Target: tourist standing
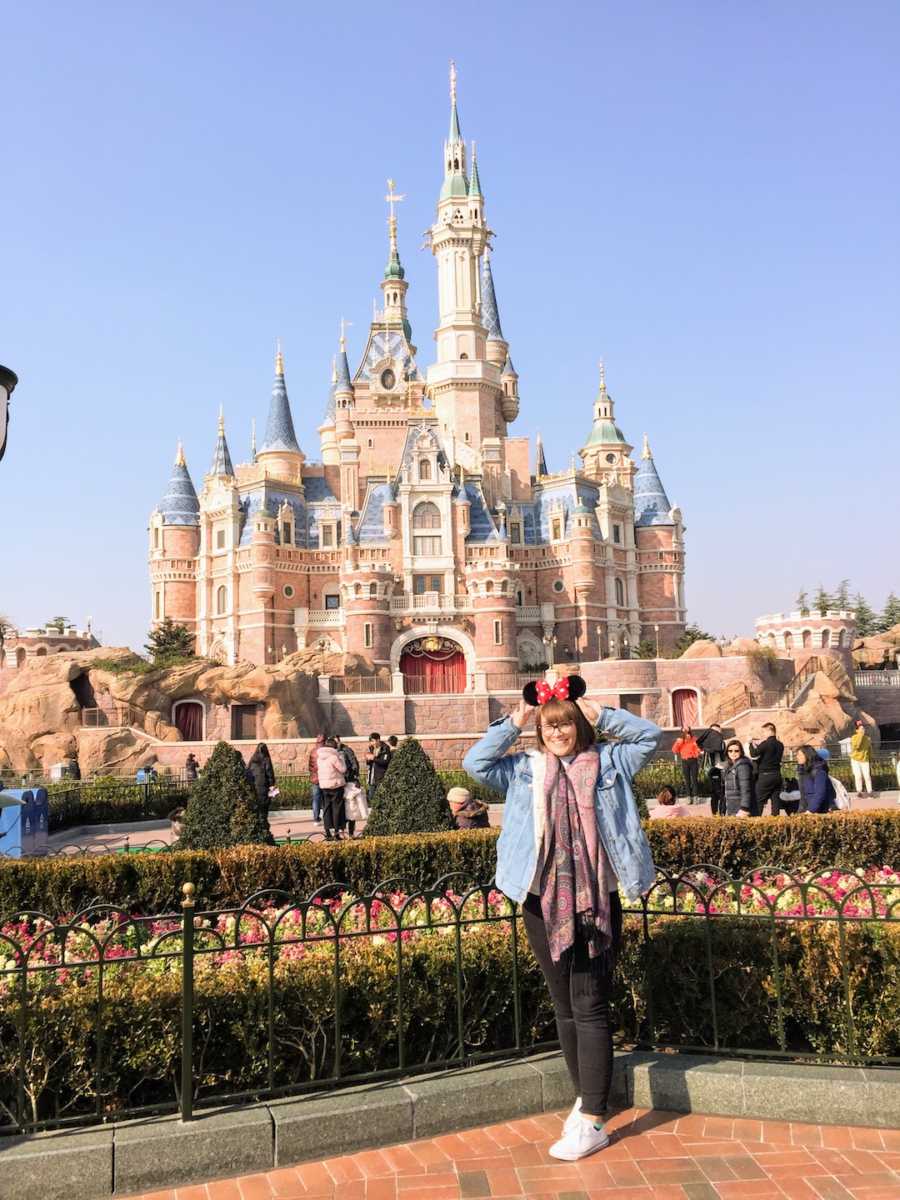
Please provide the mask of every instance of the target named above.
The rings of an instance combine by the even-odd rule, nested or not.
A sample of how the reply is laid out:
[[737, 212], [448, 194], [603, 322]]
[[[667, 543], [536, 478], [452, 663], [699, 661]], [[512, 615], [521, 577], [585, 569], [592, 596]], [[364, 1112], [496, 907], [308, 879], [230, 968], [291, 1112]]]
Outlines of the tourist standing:
[[[505, 795], [503, 834], [497, 844], [496, 887], [522, 906], [524, 928], [551, 993], [562, 1050], [578, 1098], [565, 1123], [561, 1138], [550, 1147], [550, 1155], [570, 1162], [604, 1149], [610, 1140], [602, 1124], [611, 1085], [613, 1049], [609, 1006], [615, 965], [622, 937], [622, 911], [618, 888], [634, 899], [654, 885], [656, 873], [633, 795], [632, 780], [657, 749], [662, 732], [653, 724], [623, 710], [596, 707], [584, 697], [584, 680], [570, 675], [552, 686], [540, 681], [524, 688], [523, 699], [512, 713], [492, 723], [485, 735], [465, 756], [463, 767], [473, 778]], [[508, 755], [536, 710], [537, 750]]]
[[756, 762], [757, 773], [756, 788], [757, 815], [764, 813], [766, 802], [771, 801], [771, 815], [778, 815], [779, 807], [779, 800], [782, 784], [781, 766], [784, 753], [784, 745], [777, 738], [775, 724], [767, 723], [762, 726], [764, 736], [756, 745], [752, 752]]
[[[344, 759], [345, 767], [345, 793], [344, 814], [346, 821], [346, 827], [351, 837], [355, 834], [356, 822], [358, 818], [356, 814], [360, 811], [354, 794], [354, 800], [352, 805], [347, 796], [347, 785], [355, 785], [357, 791], [362, 791], [359, 787], [359, 764], [357, 756], [351, 747], [343, 742], [340, 736], [334, 735], [335, 747]], [[343, 831], [343, 823], [340, 830]]]
[[334, 738], [328, 738], [315, 751], [319, 785], [321, 789], [322, 813], [326, 841], [336, 840], [340, 839], [340, 829], [344, 823], [344, 812], [343, 791], [346, 780], [346, 767], [345, 760], [336, 747]]
[[267, 821], [272, 794], [275, 789], [275, 775], [274, 768], [266, 743], [260, 743], [249, 761], [247, 768], [248, 776], [254, 787], [259, 812]]
[[726, 816], [749, 817], [755, 814], [756, 809], [754, 793], [754, 777], [753, 768], [749, 758], [745, 755], [742, 743], [735, 738], [726, 743], [726, 756], [728, 761], [723, 771], [723, 786]]
[[701, 749], [690, 728], [682, 728], [680, 736], [673, 745], [673, 753], [680, 761], [689, 803], [694, 804], [698, 798], [699, 761], [701, 754]]
[[381, 740], [381, 735], [377, 731], [369, 734], [369, 742], [366, 755], [368, 796], [369, 802], [373, 800], [376, 790], [388, 768], [391, 758], [391, 750], [387, 743]]
[[191, 751], [189, 753], [185, 761], [184, 769], [185, 779], [188, 784], [192, 784], [197, 781], [199, 774], [199, 762]]
[[321, 789], [318, 778], [317, 755], [317, 749], [325, 743], [324, 735], [320, 734], [316, 738], [308, 760], [308, 772], [311, 784], [311, 798], [313, 819], [316, 824], [321, 822]]
[[871, 741], [861, 720], [857, 720], [854, 732], [851, 738], [851, 749], [850, 758], [853, 777], [857, 797], [861, 797], [863, 793], [863, 783], [865, 783], [865, 790], [869, 795], [873, 795], [871, 775]]
[[805, 744], [795, 752], [795, 757], [801, 796], [800, 811], [820, 814], [829, 812], [834, 806], [834, 791], [830, 778], [827, 764], [811, 746]]
[[707, 777], [710, 793], [711, 814], [715, 816], [726, 816], [725, 805], [723, 776], [725, 763], [716, 764], [709, 767]]
[[716, 766], [721, 767], [725, 766], [725, 740], [722, 733], [722, 726], [717, 722], [710, 725], [710, 727], [697, 737], [697, 743], [705, 757], [705, 764], [707, 772]]

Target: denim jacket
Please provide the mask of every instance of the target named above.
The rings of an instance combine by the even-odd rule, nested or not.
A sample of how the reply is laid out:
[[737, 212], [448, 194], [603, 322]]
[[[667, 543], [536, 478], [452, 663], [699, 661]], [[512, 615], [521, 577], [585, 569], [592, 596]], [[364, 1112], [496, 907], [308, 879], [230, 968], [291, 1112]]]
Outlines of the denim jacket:
[[[506, 795], [502, 829], [497, 845], [496, 886], [513, 901], [522, 902], [528, 893], [536, 868], [545, 818], [544, 794], [545, 756], [539, 749], [512, 755], [506, 753], [520, 736], [520, 731], [508, 716], [492, 723], [483, 738], [468, 751], [462, 765], [471, 777]], [[634, 900], [651, 887], [655, 880], [655, 870], [649, 846], [642, 828], [631, 785], [634, 776], [654, 754], [662, 734], [655, 724], [620, 709], [603, 708], [597, 722], [598, 732], [619, 738], [615, 743], [599, 742], [600, 765], [596, 790], [596, 813], [599, 834], [621, 889], [627, 899]]]

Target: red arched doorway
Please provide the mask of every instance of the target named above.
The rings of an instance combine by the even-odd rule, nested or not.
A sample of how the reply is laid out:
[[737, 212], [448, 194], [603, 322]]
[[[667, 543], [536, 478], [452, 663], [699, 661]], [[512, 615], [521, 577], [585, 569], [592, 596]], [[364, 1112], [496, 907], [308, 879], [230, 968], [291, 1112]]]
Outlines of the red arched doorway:
[[683, 688], [672, 691], [673, 725], [678, 728], [692, 728], [696, 725], [699, 715], [697, 694], [694, 689]]
[[407, 694], [436, 694], [461, 693], [466, 690], [467, 674], [464, 653], [457, 643], [449, 639], [437, 636], [427, 636], [408, 643], [400, 656], [400, 669], [404, 679], [404, 689]]
[[174, 707], [174, 723], [184, 741], [194, 742], [203, 740], [204, 710], [203, 705], [194, 701], [178, 701]]

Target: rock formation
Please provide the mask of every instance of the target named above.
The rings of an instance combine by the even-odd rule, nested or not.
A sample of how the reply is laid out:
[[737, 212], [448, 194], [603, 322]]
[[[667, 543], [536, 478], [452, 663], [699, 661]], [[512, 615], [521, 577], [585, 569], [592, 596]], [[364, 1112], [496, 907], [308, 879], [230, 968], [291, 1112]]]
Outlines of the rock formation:
[[705, 639], [700, 639], [693, 642], [683, 653], [680, 657], [686, 659], [713, 658], [722, 658], [722, 652], [718, 644], [713, 641]]
[[900, 656], [900, 623], [879, 634], [860, 639], [853, 647], [853, 660], [857, 668], [863, 670], [867, 668], [881, 668], [886, 662], [895, 668]]
[[[171, 720], [174, 701], [198, 697], [213, 705], [261, 703], [263, 736], [274, 739], [307, 736], [323, 728], [316, 677], [321, 672], [355, 674], [366, 668], [355, 656], [324, 655], [308, 649], [294, 654], [275, 665], [261, 666], [245, 663], [229, 667], [198, 660], [182, 665], [139, 672], [126, 670], [135, 655], [126, 648], [101, 648], [36, 659], [13, 674], [0, 698], [0, 768], [19, 772], [41, 768], [77, 756], [83, 775], [111, 769], [132, 770], [156, 760], [156, 741], [181, 741], [181, 735]], [[126, 709], [124, 722], [113, 716]]]

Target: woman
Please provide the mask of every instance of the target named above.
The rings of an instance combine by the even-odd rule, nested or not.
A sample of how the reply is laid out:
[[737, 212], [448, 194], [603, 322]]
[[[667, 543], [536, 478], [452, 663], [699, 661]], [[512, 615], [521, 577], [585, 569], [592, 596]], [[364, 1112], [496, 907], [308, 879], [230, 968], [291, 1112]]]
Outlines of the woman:
[[690, 816], [687, 806], [677, 804], [675, 790], [669, 785], [664, 785], [658, 795], [656, 805], [649, 813], [651, 819], [660, 819]]
[[[549, 1149], [552, 1156], [571, 1162], [604, 1148], [609, 1140], [602, 1124], [612, 1077], [612, 1038], [609, 1009], [613, 972], [623, 926], [618, 886], [631, 898], [643, 894], [655, 883], [655, 869], [632, 792], [632, 777], [653, 756], [662, 733], [656, 726], [622, 710], [598, 709], [584, 697], [584, 683], [575, 675], [554, 684], [529, 684], [515, 712], [493, 723], [464, 759], [464, 768], [474, 779], [506, 795], [503, 826], [497, 845], [496, 886], [516, 903], [522, 903], [524, 929], [551, 992], [561, 1046], [578, 1098], [565, 1123], [562, 1138]], [[536, 709], [537, 750], [508, 755]], [[614, 735], [616, 744], [597, 744], [597, 733]]]
[[[356, 796], [356, 792], [362, 792], [359, 786], [359, 764], [357, 756], [351, 747], [345, 744], [339, 736], [334, 735], [334, 745], [345, 762], [345, 773], [344, 814], [346, 827], [350, 837], [355, 835], [356, 823], [358, 819], [364, 819], [368, 816], [367, 806], [364, 799], [360, 806]], [[357, 785], [356, 789], [351, 791], [352, 801], [348, 798], [348, 784]], [[339, 831], [343, 833], [344, 823], [339, 826]]]
[[750, 759], [745, 755], [742, 743], [736, 739], [730, 739], [726, 746], [727, 763], [724, 769], [722, 781], [726, 816], [749, 817], [755, 815], [755, 798], [753, 768]]
[[345, 760], [336, 747], [334, 738], [328, 738], [315, 750], [318, 779], [322, 797], [322, 815], [326, 841], [340, 840], [339, 830], [344, 823], [344, 814], [343, 791], [346, 780], [346, 765]]
[[468, 789], [457, 786], [449, 789], [447, 795], [448, 803], [457, 829], [488, 828], [490, 823], [488, 805], [473, 797]]
[[267, 821], [270, 804], [270, 790], [275, 788], [275, 772], [266, 743], [260, 743], [249, 761], [247, 768], [247, 774], [255, 790], [258, 810]]
[[672, 749], [675, 756], [680, 759], [682, 771], [687, 791], [689, 804], [693, 804], [697, 801], [699, 794], [698, 782], [699, 774], [699, 764], [702, 751], [690, 728], [682, 728], [680, 736], [673, 745]]
[[832, 786], [826, 761], [810, 745], [805, 745], [795, 750], [795, 759], [800, 789], [800, 811], [819, 814], [829, 812], [834, 806], [834, 790]]

